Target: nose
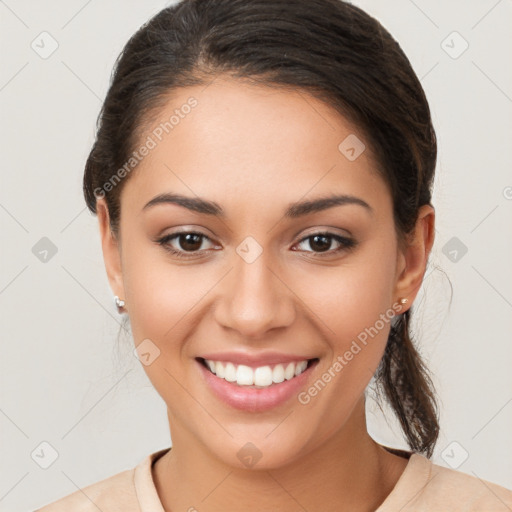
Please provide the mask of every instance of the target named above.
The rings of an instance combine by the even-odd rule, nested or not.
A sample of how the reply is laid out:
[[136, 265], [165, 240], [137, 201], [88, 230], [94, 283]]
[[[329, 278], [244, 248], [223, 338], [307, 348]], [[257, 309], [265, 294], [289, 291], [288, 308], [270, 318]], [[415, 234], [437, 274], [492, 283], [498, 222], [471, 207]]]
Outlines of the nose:
[[216, 321], [223, 327], [238, 331], [241, 337], [255, 339], [264, 337], [267, 331], [292, 325], [295, 317], [294, 294], [290, 289], [286, 278], [276, 265], [271, 264], [265, 256], [266, 252], [264, 251], [255, 261], [249, 263], [236, 254], [234, 260], [234, 267], [223, 281], [218, 291], [217, 306], [215, 310]]

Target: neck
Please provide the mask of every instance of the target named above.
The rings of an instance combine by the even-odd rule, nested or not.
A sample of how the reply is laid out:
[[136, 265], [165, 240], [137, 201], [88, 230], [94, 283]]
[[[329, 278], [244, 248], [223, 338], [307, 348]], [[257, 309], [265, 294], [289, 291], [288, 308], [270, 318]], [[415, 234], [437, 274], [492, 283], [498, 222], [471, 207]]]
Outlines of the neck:
[[197, 510], [208, 512], [243, 510], [249, 512], [265, 510], [294, 511], [300, 509], [344, 512], [349, 511], [354, 512], [375, 510], [391, 491], [405, 468], [407, 460], [390, 453], [377, 444], [367, 433], [363, 399], [344, 427], [315, 449], [294, 460], [292, 464], [269, 470], [241, 469], [228, 466], [213, 456], [189, 434], [179, 429], [173, 431], [173, 448], [158, 460], [153, 467], [153, 475], [158, 493], [166, 511]]

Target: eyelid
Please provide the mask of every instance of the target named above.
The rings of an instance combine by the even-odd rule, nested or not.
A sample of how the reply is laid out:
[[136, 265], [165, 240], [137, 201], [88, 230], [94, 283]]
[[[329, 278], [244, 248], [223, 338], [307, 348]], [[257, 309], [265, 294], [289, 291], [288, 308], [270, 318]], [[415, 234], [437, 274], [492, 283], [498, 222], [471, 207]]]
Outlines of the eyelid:
[[340, 236], [346, 238], [353, 238], [352, 234], [349, 230], [331, 226], [316, 226], [305, 230], [301, 230], [295, 234], [293, 238], [296, 238], [300, 233], [301, 239], [320, 234], [328, 234], [332, 236], [335, 235]]

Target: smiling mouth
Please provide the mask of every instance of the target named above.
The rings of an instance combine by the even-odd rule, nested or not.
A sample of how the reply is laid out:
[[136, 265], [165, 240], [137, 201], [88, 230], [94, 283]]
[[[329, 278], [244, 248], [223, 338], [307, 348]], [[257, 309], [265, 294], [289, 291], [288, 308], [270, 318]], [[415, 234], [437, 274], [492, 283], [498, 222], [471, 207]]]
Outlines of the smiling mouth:
[[285, 381], [291, 380], [305, 372], [308, 368], [317, 362], [319, 358], [307, 359], [301, 361], [285, 363], [281, 363], [256, 367], [252, 367], [227, 361], [215, 361], [203, 358], [196, 358], [199, 362], [218, 378], [242, 387], [251, 388], [264, 389], [281, 383]]

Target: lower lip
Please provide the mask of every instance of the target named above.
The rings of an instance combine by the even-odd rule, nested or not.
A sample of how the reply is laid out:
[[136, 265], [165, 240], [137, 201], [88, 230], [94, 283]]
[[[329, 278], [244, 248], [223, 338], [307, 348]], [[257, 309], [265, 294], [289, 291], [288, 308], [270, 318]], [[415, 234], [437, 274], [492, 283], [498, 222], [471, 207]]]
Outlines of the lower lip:
[[196, 361], [203, 376], [207, 384], [216, 396], [229, 406], [241, 410], [253, 412], [260, 412], [272, 409], [287, 402], [292, 396], [297, 395], [301, 388], [305, 387], [306, 382], [318, 361], [316, 360], [309, 364], [306, 370], [298, 376], [278, 384], [274, 384], [266, 388], [253, 388], [245, 386], [240, 386], [218, 377], [206, 368], [200, 361]]

